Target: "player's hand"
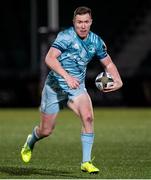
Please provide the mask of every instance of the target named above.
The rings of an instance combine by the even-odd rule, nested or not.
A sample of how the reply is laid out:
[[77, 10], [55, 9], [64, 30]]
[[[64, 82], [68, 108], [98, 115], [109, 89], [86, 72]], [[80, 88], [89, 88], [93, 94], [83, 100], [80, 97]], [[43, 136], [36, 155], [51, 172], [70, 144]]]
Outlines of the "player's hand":
[[113, 85], [109, 87], [103, 89], [102, 91], [106, 93], [106, 92], [110, 92], [115, 91], [121, 88], [123, 84], [121, 81], [114, 81]]
[[65, 79], [70, 89], [75, 89], [79, 87], [80, 83], [78, 79], [70, 75], [68, 75], [68, 77], [67, 75]]

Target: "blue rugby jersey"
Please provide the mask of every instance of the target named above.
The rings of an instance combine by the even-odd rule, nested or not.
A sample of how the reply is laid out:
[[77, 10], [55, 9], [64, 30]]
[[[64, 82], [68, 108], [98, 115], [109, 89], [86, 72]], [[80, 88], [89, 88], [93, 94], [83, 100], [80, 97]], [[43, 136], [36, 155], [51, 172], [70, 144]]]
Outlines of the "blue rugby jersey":
[[[53, 41], [52, 47], [59, 49], [62, 52], [58, 59], [64, 69], [71, 75], [79, 79], [81, 84], [84, 80], [86, 75], [87, 64], [91, 61], [95, 54], [100, 60], [107, 56], [107, 53], [105, 44], [101, 38], [97, 35], [94, 33], [90, 31], [88, 36], [86, 39], [82, 40], [76, 33], [73, 27], [71, 27], [67, 29], [58, 33], [57, 37], [54, 42]], [[48, 79], [57, 81], [60, 87], [64, 90], [69, 88], [63, 77], [62, 77], [53, 71], [51, 70], [48, 75]]]

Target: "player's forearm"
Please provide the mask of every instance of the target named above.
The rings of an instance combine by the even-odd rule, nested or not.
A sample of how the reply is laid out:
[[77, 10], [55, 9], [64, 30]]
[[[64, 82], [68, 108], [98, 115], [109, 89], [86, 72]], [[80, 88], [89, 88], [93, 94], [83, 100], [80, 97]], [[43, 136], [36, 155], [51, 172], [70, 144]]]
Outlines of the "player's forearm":
[[121, 88], [123, 84], [122, 80], [121, 79], [120, 75], [116, 67], [113, 62], [110, 62], [109, 64], [105, 66], [105, 71], [111, 74], [112, 77], [114, 82], [113, 84], [114, 85], [108, 88], [109, 89], [104, 89], [104, 92], [109, 92], [117, 90]]
[[73, 89], [78, 88], [79, 86], [79, 80], [77, 78], [73, 77], [62, 67], [60, 63], [57, 59], [57, 58], [53, 57], [49, 58], [51, 57], [48, 58], [48, 55], [45, 60], [46, 63], [48, 67], [54, 71], [58, 74], [62, 76], [65, 80], [70, 88]]
[[120, 83], [122, 86], [122, 81], [118, 71], [115, 65], [113, 65], [115, 64], [111, 62], [105, 67], [105, 71], [109, 72], [113, 77], [114, 81], [116, 81]]
[[102, 66], [103, 65], [105, 71], [111, 74], [114, 80], [114, 82], [117, 82], [119, 86], [122, 86], [123, 84], [119, 73], [117, 68], [113, 62], [109, 55], [107, 57], [106, 56], [102, 62]]

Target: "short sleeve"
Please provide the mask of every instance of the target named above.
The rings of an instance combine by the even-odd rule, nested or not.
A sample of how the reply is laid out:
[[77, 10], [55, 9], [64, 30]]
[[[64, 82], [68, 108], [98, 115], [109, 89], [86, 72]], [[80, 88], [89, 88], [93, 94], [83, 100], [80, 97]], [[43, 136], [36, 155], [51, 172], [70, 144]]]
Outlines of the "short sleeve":
[[59, 32], [55, 40], [52, 44], [52, 47], [59, 49], [62, 53], [63, 52], [68, 48], [70, 40], [70, 38], [69, 34], [64, 32], [64, 31], [60, 32]]

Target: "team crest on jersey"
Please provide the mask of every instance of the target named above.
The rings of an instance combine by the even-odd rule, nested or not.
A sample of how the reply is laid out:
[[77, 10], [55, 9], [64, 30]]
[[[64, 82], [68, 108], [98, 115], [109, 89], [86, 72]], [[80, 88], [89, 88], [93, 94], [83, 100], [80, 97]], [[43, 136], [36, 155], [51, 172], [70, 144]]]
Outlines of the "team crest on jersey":
[[92, 45], [88, 47], [89, 52], [91, 53], [95, 53], [95, 49]]

